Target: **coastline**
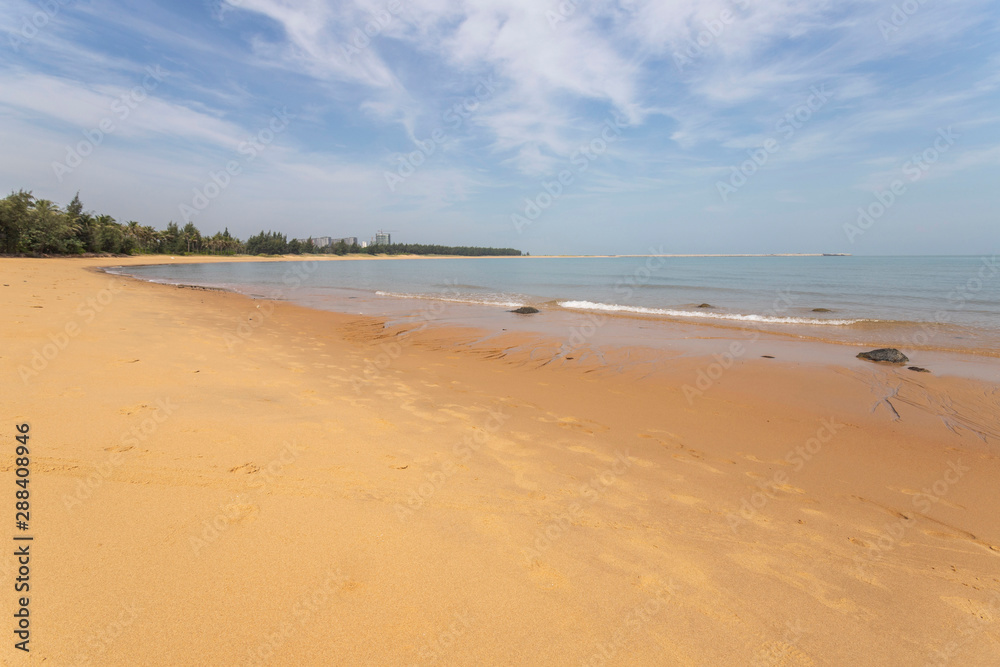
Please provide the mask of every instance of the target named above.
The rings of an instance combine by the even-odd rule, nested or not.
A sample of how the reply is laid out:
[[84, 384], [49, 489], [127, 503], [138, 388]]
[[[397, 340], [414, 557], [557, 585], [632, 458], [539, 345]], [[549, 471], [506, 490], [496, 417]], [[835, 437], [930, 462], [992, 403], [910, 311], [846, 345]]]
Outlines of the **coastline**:
[[[1000, 382], [1000, 365], [992, 360], [1000, 358], [1000, 331], [989, 329], [972, 330], [950, 323], [949, 319], [934, 321], [898, 321], [873, 313], [818, 318], [811, 305], [776, 305], [763, 317], [738, 306], [704, 311], [638, 307], [549, 298], [504, 303], [446, 298], [442, 295], [402, 294], [380, 291], [369, 293], [356, 289], [329, 296], [313, 295], [306, 297], [284, 283], [276, 290], [255, 292], [253, 284], [232, 283], [220, 288], [260, 298], [278, 298], [321, 310], [366, 314], [392, 321], [405, 321], [412, 312], [438, 311], [446, 304], [447, 314], [428, 323], [461, 326], [475, 325], [498, 331], [511, 325], [536, 334], [567, 338], [572, 331], [598, 324], [607, 340], [609, 332], [616, 331], [619, 339], [610, 344], [625, 345], [642, 344], [661, 348], [664, 344], [685, 346], [685, 339], [728, 338], [742, 341], [761, 338], [801, 343], [829, 344], [856, 350], [851, 356], [867, 349], [886, 347], [905, 349], [921, 358], [914, 363], [920, 364], [946, 360], [942, 370], [950, 373], [963, 366], [962, 357], [982, 358], [986, 368], [974, 370], [976, 377]], [[500, 306], [512, 308], [531, 304], [544, 312], [526, 320], [508, 321]], [[310, 263], [311, 256], [286, 256], [266, 260], [270, 262], [293, 261]], [[630, 326], [656, 329], [643, 339], [626, 329]], [[257, 257], [218, 258], [228, 263], [256, 262]], [[306, 283], [305, 276], [285, 275], [283, 279]], [[404, 256], [398, 259], [447, 259], [443, 257]], [[133, 263], [128, 266], [142, 267], [155, 266], [149, 263]], [[179, 263], [166, 258], [160, 264]], [[397, 259], [390, 255], [371, 259]], [[168, 280], [167, 284], [190, 284]], [[212, 286], [212, 280], [198, 287]], [[182, 258], [186, 264], [193, 258]], [[332, 260], [345, 258], [326, 256]]]
[[[992, 497], [1000, 467], [1000, 410], [994, 385], [962, 377], [918, 374], [850, 359], [838, 364], [809, 347], [800, 357], [769, 335], [763, 342], [789, 353], [769, 361], [747, 353], [719, 360], [717, 341], [672, 349], [582, 346], [567, 355], [553, 336], [450, 326], [418, 327], [217, 291], [179, 289], [90, 271], [123, 261], [111, 259], [5, 259], [0, 299], [11, 326], [3, 331], [4, 404], [35, 433], [37, 529], [50, 544], [33, 563], [47, 582], [37, 595], [39, 656], [61, 664], [142, 664], [168, 655], [172, 664], [328, 663], [359, 664], [582, 663], [609, 655], [625, 664], [746, 664], [779, 656], [789, 664], [922, 664], [966, 635], [960, 630], [1000, 605], [1000, 527]], [[959, 659], [973, 664], [997, 645], [997, 628], [981, 624]], [[44, 363], [25, 381], [17, 372], [39, 352]], [[727, 346], [741, 341], [730, 329], [716, 327]], [[257, 258], [208, 258], [212, 261], [289, 261]]]

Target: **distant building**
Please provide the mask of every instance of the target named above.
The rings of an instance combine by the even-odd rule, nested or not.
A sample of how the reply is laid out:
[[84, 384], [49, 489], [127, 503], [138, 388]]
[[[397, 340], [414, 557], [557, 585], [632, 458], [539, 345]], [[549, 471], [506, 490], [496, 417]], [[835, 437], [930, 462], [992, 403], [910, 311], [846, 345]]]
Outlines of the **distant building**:
[[[315, 248], [321, 249], [330, 246], [333, 241], [330, 237], [312, 237], [312, 242]], [[308, 243], [309, 239], [294, 239], [300, 243], [300, 244], [305, 245]]]
[[[321, 249], [337, 245], [341, 240], [349, 247], [357, 243], [358, 241], [357, 237], [332, 238], [328, 236], [322, 237], [312, 237], [312, 241], [315, 248]], [[308, 243], [308, 239], [296, 239], [300, 244], [304, 245]]]
[[390, 233], [379, 230], [375, 235], [374, 244], [377, 245], [391, 245], [391, 238]]
[[360, 243], [360, 247], [363, 248], [367, 248], [369, 244], [369, 242], [367, 241], [363, 241]]

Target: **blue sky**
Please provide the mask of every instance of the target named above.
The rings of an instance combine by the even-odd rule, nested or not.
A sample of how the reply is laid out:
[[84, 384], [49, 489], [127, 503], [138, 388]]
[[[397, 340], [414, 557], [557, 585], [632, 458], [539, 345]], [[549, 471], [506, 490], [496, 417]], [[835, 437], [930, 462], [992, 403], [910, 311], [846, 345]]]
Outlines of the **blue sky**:
[[370, 237], [381, 227], [399, 241], [504, 246], [540, 253], [852, 252], [856, 254], [971, 254], [997, 251], [1000, 165], [1000, 5], [990, 1], [624, 0], [371, 0], [248, 0], [114, 3], [97, 0], [6, 1], [0, 50], [0, 186], [65, 203], [79, 190], [86, 208], [158, 227], [190, 219], [208, 234], [225, 227], [243, 237], [269, 227], [296, 237], [327, 235]]

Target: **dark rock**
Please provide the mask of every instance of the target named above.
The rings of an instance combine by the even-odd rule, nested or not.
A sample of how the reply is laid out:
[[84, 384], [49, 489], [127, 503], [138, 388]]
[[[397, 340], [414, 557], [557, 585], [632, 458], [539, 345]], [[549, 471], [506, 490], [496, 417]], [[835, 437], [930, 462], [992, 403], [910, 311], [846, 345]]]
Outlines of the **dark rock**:
[[696, 307], [702, 309], [714, 308], [715, 307], [710, 304], [706, 303], [703, 303]]
[[533, 307], [528, 306], [524, 306], [507, 312], [510, 312], [520, 314], [533, 314], [541, 312]]
[[908, 370], [921, 373], [929, 373], [932, 372], [924, 368], [914, 366], [910, 366]]
[[830, 309], [824, 308], [816, 308], [811, 312], [822, 313], [827, 313], [832, 312]]
[[883, 348], [869, 352], [865, 352], [858, 355], [858, 358], [875, 362], [899, 364], [907, 363], [909, 359], [897, 349], [889, 348]]

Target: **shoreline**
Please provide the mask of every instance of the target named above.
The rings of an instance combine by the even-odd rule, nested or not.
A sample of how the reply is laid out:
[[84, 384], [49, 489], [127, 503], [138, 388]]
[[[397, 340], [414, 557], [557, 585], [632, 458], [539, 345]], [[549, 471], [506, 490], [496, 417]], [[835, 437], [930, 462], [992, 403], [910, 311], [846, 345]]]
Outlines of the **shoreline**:
[[[941, 340], [940, 324], [933, 322], [911, 322], [859, 320], [845, 325], [828, 325], [810, 321], [808, 306], [800, 312], [785, 314], [789, 322], [760, 322], [745, 316], [705, 315], [692, 311], [685, 316], [665, 314], [607, 310], [564, 306], [554, 300], [534, 304], [547, 314], [526, 320], [517, 319], [513, 322], [522, 331], [524, 324], [539, 324], [534, 334], [564, 337], [571, 329], [611, 321], [626, 325], [660, 327], [666, 340], [676, 341], [675, 331], [682, 331], [695, 338], [720, 337], [738, 341], [763, 337], [807, 344], [830, 345], [862, 351], [885, 347], [896, 347], [917, 356], [945, 357], [948, 370], [953, 373], [964, 357], [982, 360], [991, 367], [987, 373], [977, 373], [973, 376], [1000, 382], [1000, 364], [987, 360], [1000, 359], [1000, 348], [990, 345], [988, 341], [960, 345], [954, 340]], [[379, 293], [377, 298], [370, 293], [360, 301], [330, 300], [324, 301], [298, 301], [302, 305], [323, 311], [351, 313], [364, 301], [370, 315], [390, 321], [406, 321], [405, 313], [417, 309], [412, 303], [447, 304], [450, 316], [440, 325], [469, 326], [469, 322], [480, 322], [483, 327], [499, 330], [511, 324], [504, 320], [506, 308], [482, 303], [462, 302], [413, 296], [383, 295]], [[275, 298], [230, 287], [213, 287], [258, 299]], [[188, 258], [172, 258], [159, 264], [191, 263]], [[290, 262], [309, 262], [310, 258], [291, 257]], [[268, 260], [274, 262], [287, 261], [279, 257]], [[156, 266], [152, 264], [130, 264], [129, 266]], [[651, 346], [661, 346], [655, 341], [647, 341]], [[925, 343], [914, 342], [920, 338], [928, 339]], [[624, 339], [634, 338], [625, 331]], [[106, 272], [118, 267], [104, 267]], [[193, 287], [206, 286], [184, 284]]]
[[[323, 259], [449, 259], [512, 259], [605, 258], [763, 258], [786, 257], [856, 257], [849, 253], [777, 253], [737, 254], [664, 254], [660, 253], [640, 254], [566, 255], [459, 255], [407, 254], [393, 255], [387, 254], [369, 255], [365, 253], [350, 253], [343, 255], [317, 253], [315, 254], [257, 255], [178, 255], [155, 254], [104, 256], [48, 255], [36, 257], [0, 254], [0, 259], [72, 259], [91, 260], [145, 258], [193, 259], [202, 258], [207, 261], [222, 260], [257, 261]], [[143, 265], [154, 265], [162, 262], [151, 262]]]
[[[961, 640], [960, 662], [986, 664], [999, 637], [982, 616], [1000, 608], [1000, 532], [993, 492], [1000, 469], [1000, 406], [994, 384], [943, 375], [927, 376], [854, 360], [846, 364], [746, 357], [726, 368], [707, 347], [703, 354], [594, 347], [556, 363], [557, 341], [520, 330], [495, 336], [474, 327], [419, 327], [212, 290], [189, 290], [90, 271], [78, 261], [1, 260], [0, 301], [11, 325], [0, 332], [5, 381], [0, 388], [11, 422], [31, 422], [39, 545], [31, 566], [45, 583], [32, 597], [34, 657], [60, 664], [265, 664], [277, 661], [301, 664], [578, 664], [612, 654], [624, 664], [750, 664], [781, 654], [796, 664], [918, 664]], [[16, 373], [38, 351], [46, 364], [25, 382]], [[12, 596], [3, 596], [0, 611], [12, 614]], [[960, 630], [980, 620], [974, 637]]]

